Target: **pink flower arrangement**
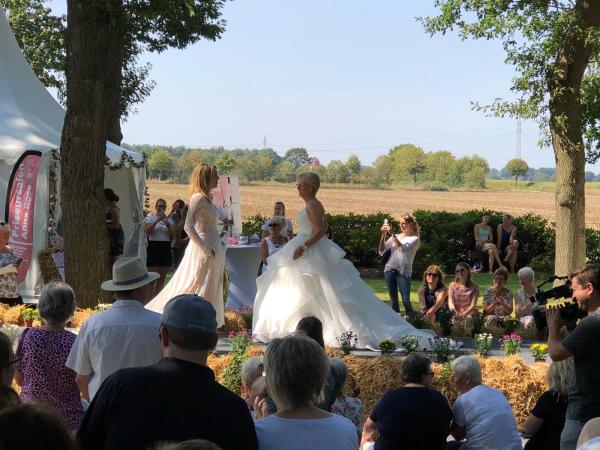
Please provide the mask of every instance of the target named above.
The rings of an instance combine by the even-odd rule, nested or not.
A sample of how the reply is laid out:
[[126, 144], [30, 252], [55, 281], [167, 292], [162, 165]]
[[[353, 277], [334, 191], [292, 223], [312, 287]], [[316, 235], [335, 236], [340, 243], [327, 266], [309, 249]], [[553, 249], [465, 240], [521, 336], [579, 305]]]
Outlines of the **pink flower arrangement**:
[[509, 335], [504, 335], [501, 341], [501, 346], [506, 356], [516, 354], [520, 351], [520, 346], [522, 341], [522, 337], [514, 332]]

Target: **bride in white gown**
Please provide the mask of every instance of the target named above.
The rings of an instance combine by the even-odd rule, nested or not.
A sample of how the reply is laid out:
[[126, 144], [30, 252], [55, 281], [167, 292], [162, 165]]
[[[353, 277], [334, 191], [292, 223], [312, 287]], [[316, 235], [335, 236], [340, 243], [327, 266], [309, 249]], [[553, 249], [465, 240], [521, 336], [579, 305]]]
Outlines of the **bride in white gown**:
[[327, 227], [322, 204], [315, 197], [320, 185], [319, 176], [313, 173], [299, 175], [297, 187], [300, 195], [306, 202], [306, 208], [297, 215], [298, 234], [278, 252], [268, 258], [269, 270], [257, 279], [257, 293], [254, 304], [253, 333], [258, 340], [265, 342], [287, 335], [294, 331], [299, 320], [308, 315], [316, 316], [323, 324], [325, 345], [338, 347], [337, 337], [349, 329], [358, 336], [358, 348], [378, 348], [379, 342], [386, 339], [397, 341], [403, 336], [414, 335], [420, 338], [421, 349], [430, 347], [429, 340], [434, 334], [425, 330], [417, 330], [374, 295], [370, 287], [363, 282], [351, 262], [344, 258], [345, 252], [338, 246], [326, 237]]

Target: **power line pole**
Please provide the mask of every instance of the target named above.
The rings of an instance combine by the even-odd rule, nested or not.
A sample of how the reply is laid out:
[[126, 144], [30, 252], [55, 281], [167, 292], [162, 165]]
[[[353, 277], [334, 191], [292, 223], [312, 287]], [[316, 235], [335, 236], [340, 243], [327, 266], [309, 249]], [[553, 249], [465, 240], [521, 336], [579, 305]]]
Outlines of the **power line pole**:
[[264, 135], [263, 140], [263, 149], [266, 148], [267, 148], [267, 140], [266, 135]]
[[522, 121], [518, 119], [517, 126], [517, 132], [516, 153], [516, 158], [521, 159], [522, 149], [521, 145], [522, 133]]

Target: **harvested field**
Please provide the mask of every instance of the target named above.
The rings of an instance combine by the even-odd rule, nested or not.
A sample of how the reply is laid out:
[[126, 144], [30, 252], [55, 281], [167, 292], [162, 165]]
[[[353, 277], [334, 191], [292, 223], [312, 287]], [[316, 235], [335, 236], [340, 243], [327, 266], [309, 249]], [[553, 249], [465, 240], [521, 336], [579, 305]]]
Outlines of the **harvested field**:
[[[365, 214], [380, 212], [389, 212], [396, 216], [415, 209], [442, 210], [458, 212], [484, 208], [507, 212], [516, 216], [533, 213], [554, 221], [554, 193], [550, 192], [515, 190], [483, 190], [436, 192], [398, 188], [383, 190], [347, 187], [341, 188], [324, 186], [319, 193], [319, 198], [323, 203], [327, 212], [334, 214], [343, 214], [351, 212]], [[303, 208], [302, 200], [298, 197], [294, 184], [266, 183], [261, 184], [241, 186], [242, 216], [247, 217], [255, 214], [270, 215], [274, 201], [282, 200], [286, 205], [286, 214], [293, 221], [298, 211]], [[148, 183], [152, 206], [158, 197], [165, 198], [169, 204], [178, 198], [187, 199], [187, 185], [172, 184], [150, 180]], [[586, 223], [588, 227], [600, 229], [600, 192], [596, 189], [590, 189], [586, 195]]]

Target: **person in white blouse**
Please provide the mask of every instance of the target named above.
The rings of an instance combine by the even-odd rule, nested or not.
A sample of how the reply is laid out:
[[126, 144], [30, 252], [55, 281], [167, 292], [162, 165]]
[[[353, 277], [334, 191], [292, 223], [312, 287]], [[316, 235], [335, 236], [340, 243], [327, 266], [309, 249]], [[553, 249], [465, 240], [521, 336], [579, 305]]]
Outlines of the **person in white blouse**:
[[401, 233], [397, 234], [393, 233], [391, 227], [386, 221], [381, 228], [381, 236], [379, 246], [379, 253], [383, 254], [386, 250], [391, 249], [390, 256], [384, 268], [384, 276], [391, 302], [391, 305], [395, 312], [400, 312], [398, 298], [398, 290], [399, 290], [406, 315], [410, 316], [414, 316], [414, 310], [410, 301], [410, 295], [412, 267], [415, 256], [419, 246], [419, 228], [415, 218], [409, 214], [405, 214], [400, 219]]
[[260, 247], [260, 251], [262, 262], [262, 268], [261, 273], [267, 272], [268, 267], [268, 257], [280, 250], [285, 245], [288, 240], [287, 235], [283, 233], [283, 231], [285, 225], [285, 221], [284, 217], [278, 216], [270, 218], [269, 230], [270, 228], [270, 234], [262, 239]]
[[[283, 236], [287, 237], [288, 240], [293, 238], [293, 226], [290, 220], [285, 217], [285, 206], [282, 201], [278, 201], [274, 203], [273, 212], [273, 217], [282, 217], [284, 221], [284, 225], [282, 226], [281, 233]], [[271, 231], [270, 226], [272, 222], [272, 218], [264, 223], [262, 227], [262, 238], [268, 237]]]

